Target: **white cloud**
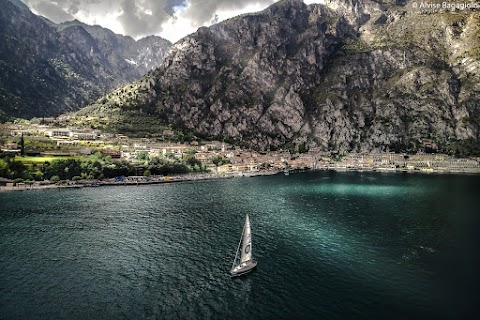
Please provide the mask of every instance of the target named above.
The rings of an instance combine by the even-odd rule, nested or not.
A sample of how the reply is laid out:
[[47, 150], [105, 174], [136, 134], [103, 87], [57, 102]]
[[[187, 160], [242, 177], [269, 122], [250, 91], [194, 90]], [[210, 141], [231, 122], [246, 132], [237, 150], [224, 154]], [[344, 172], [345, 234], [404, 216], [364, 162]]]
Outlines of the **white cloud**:
[[125, 31], [123, 27], [118, 18], [121, 14], [121, 11], [114, 12], [114, 11], [103, 14], [97, 14], [88, 12], [83, 10], [79, 10], [79, 12], [74, 15], [76, 19], [90, 25], [99, 25], [105, 28], [109, 29], [115, 33], [120, 34], [125, 34]]
[[256, 3], [248, 4], [242, 8], [227, 9], [229, 8], [222, 9], [212, 12], [210, 21], [202, 24], [197, 24], [191, 18], [188, 11], [192, 9], [190, 5], [181, 8], [176, 12], [175, 17], [171, 18], [165, 23], [162, 26], [163, 30], [159, 35], [174, 42], [191, 33], [195, 32], [200, 26], [208, 26], [214, 23], [218, 22], [249, 12], [256, 12], [265, 9], [269, 4], [254, 2]]
[[[195, 31], [202, 26], [208, 26], [212, 24], [244, 13], [261, 11], [277, 0], [124, 0], [120, 1], [112, 0], [23, 0], [35, 13], [40, 14], [58, 23], [63, 21], [77, 19], [88, 24], [97, 24], [109, 29], [116, 33], [127, 35], [137, 38], [153, 34], [161, 36], [173, 42]], [[305, 4], [318, 3], [324, 3], [326, 0], [304, 0]]]
[[252, 3], [241, 9], [221, 9], [216, 12], [218, 16], [218, 21], [222, 21], [239, 15], [245, 13], [255, 12], [260, 11], [269, 6], [261, 3]]

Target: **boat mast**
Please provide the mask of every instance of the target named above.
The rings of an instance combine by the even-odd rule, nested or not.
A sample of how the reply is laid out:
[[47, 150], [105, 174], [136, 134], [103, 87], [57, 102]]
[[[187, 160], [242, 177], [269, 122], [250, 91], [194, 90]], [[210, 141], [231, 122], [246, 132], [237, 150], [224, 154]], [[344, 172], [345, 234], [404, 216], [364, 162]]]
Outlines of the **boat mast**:
[[245, 228], [246, 221], [245, 220], [244, 225], [242, 230], [242, 234], [237, 248], [235, 257], [232, 265], [232, 270], [235, 266], [236, 260], [237, 260], [238, 252], [239, 252], [242, 241]]

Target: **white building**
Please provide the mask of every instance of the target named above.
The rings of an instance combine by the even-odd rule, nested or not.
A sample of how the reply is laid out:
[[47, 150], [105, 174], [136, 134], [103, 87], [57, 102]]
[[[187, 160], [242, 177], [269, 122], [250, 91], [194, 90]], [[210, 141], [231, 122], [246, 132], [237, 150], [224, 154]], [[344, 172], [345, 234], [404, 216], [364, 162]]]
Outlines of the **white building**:
[[47, 134], [51, 137], [72, 137], [72, 135], [73, 135], [71, 130], [67, 129], [57, 128], [59, 129], [52, 129], [47, 132]]

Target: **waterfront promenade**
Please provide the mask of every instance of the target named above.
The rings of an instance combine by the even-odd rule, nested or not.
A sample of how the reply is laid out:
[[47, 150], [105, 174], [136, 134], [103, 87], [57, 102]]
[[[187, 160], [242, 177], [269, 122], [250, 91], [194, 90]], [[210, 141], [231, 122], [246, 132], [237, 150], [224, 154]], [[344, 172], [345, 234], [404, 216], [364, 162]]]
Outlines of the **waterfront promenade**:
[[120, 180], [118, 179], [94, 180], [68, 181], [60, 183], [33, 182], [32, 184], [21, 184], [14, 186], [0, 186], [0, 192], [20, 191], [39, 190], [47, 189], [68, 188], [98, 187], [107, 186], [119, 186], [126, 185], [131, 186], [157, 184], [161, 184], [187, 182], [201, 181], [233, 178], [238, 177], [249, 177], [271, 175], [278, 174], [280, 170], [264, 170], [266, 171], [226, 173], [220, 174], [214, 173], [194, 174], [190, 174], [170, 176], [157, 176], [145, 177], [141, 176], [137, 177], [126, 177]]

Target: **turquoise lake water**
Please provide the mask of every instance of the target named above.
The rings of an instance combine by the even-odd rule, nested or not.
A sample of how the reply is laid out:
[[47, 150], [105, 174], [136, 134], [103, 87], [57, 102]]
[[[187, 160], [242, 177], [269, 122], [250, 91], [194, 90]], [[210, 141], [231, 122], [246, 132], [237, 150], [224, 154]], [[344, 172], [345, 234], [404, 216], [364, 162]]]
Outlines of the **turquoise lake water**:
[[[393, 173], [389, 174], [323, 171], [271, 176], [146, 186], [127, 186], [0, 193], [0, 319], [415, 319], [465, 319], [478, 317], [477, 301], [479, 296], [480, 177], [463, 175], [424, 175]], [[252, 222], [253, 253], [258, 261], [257, 269], [244, 277], [232, 279], [228, 276], [247, 212]]]

